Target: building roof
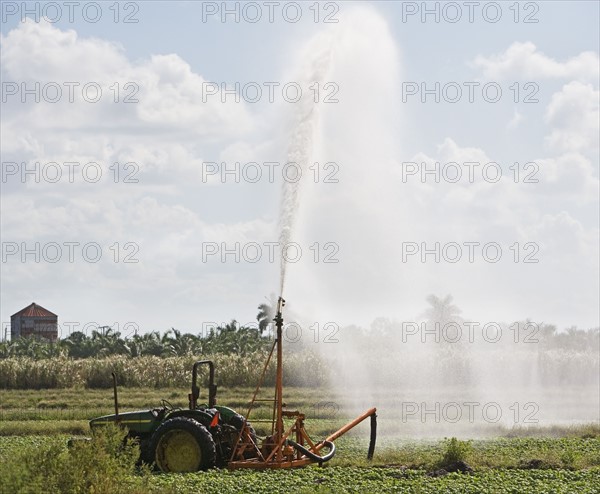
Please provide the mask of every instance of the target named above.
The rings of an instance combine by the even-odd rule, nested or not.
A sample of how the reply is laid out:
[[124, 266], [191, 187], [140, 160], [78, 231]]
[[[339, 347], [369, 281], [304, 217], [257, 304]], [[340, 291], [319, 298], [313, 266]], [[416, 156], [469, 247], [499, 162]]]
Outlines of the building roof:
[[31, 317], [57, 317], [57, 315], [51, 312], [39, 305], [34, 302], [33, 303], [14, 314], [10, 317], [20, 316]]

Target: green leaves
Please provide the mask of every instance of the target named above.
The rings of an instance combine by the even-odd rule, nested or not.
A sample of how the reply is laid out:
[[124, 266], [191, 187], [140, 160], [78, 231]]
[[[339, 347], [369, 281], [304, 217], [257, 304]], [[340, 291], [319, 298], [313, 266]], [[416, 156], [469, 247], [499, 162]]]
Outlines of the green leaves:
[[[412, 442], [399, 441], [397, 437], [383, 436], [373, 464], [364, 463], [366, 439], [349, 435], [339, 439], [335, 464], [321, 468], [314, 466], [294, 470], [238, 471], [214, 470], [192, 474], [154, 474], [135, 468], [136, 446], [130, 443], [123, 446], [123, 431], [109, 428], [92, 442], [79, 444], [73, 452], [66, 449], [66, 436], [0, 437], [0, 492], [23, 493], [51, 492], [56, 493], [100, 493], [139, 494], [193, 492], [228, 493], [251, 492], [256, 494], [289, 493], [418, 493], [422, 494], [445, 493], [502, 493], [537, 494], [596, 493], [600, 470], [600, 459], [600, 438], [565, 437], [561, 438], [539, 437], [495, 439], [468, 442], [449, 439], [444, 441]], [[474, 472], [469, 475], [454, 473], [439, 477], [426, 476], [439, 458], [450, 453], [455, 456], [466, 453]], [[563, 463], [572, 461], [574, 470], [567, 469]]]
[[445, 438], [444, 443], [445, 451], [439, 466], [442, 467], [447, 466], [460, 461], [466, 462], [468, 460], [468, 456], [472, 453], [472, 445], [471, 441], [461, 441], [454, 437], [450, 439]]
[[25, 493], [51, 492], [56, 493], [96, 493], [141, 492], [149, 475], [147, 470], [137, 468], [136, 464], [139, 453], [138, 446], [132, 442], [124, 442], [125, 432], [117, 427], [106, 427], [91, 441], [75, 441], [71, 449], [66, 449], [66, 439], [61, 437], [42, 440], [33, 436], [26, 438], [20, 438], [12, 448], [0, 449], [0, 459], [3, 466], [0, 482], [0, 492]]

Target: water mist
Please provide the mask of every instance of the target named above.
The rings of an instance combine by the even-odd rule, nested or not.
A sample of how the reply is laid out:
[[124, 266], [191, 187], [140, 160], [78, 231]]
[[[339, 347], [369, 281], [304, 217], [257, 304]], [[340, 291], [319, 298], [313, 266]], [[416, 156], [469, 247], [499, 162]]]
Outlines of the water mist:
[[[498, 433], [498, 427], [549, 425], [557, 422], [597, 420], [599, 353], [526, 344], [512, 341], [511, 322], [502, 325], [504, 338], [501, 342], [490, 343], [490, 334], [482, 335], [480, 326], [474, 340], [455, 344], [434, 338], [436, 318], [426, 314], [428, 294], [446, 295], [445, 285], [456, 286], [457, 292], [465, 282], [463, 266], [420, 265], [417, 269], [402, 262], [398, 246], [404, 241], [452, 234], [452, 222], [434, 212], [444, 204], [429, 185], [401, 183], [397, 169], [402, 146], [402, 106], [398, 100], [402, 80], [400, 68], [401, 55], [384, 19], [369, 7], [346, 8], [340, 22], [309, 42], [300, 72], [304, 81], [335, 81], [339, 86], [338, 104], [315, 103], [311, 92], [295, 107], [294, 126], [286, 158], [301, 165], [304, 175], [311, 162], [335, 162], [340, 166], [336, 184], [307, 179], [283, 185], [280, 222], [280, 245], [295, 239], [303, 246], [331, 244], [337, 246], [331, 263], [308, 261], [291, 264], [281, 260], [280, 292], [288, 302], [284, 319], [301, 323], [304, 346], [317, 351], [330, 363], [331, 391], [339, 391], [338, 401], [347, 416], [371, 406], [378, 406], [382, 432], [414, 437], [456, 435], [473, 436]], [[419, 335], [406, 338], [406, 323], [422, 325], [429, 336], [424, 342]], [[455, 303], [463, 308], [477, 306], [477, 301], [457, 298]], [[469, 313], [448, 320], [462, 323], [469, 322]], [[420, 304], [407, 306], [406, 301], [417, 293]], [[430, 207], [433, 213], [420, 215]]]

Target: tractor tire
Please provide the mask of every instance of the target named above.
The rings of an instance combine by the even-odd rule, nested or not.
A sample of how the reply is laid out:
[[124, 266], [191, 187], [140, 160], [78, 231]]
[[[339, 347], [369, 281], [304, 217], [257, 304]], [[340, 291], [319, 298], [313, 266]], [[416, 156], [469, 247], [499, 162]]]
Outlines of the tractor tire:
[[[236, 413], [225, 423], [232, 426], [239, 432], [242, 430], [244, 424], [245, 418], [241, 415]], [[248, 422], [246, 423], [250, 436], [254, 442], [260, 448], [257, 442], [257, 438], [255, 430], [251, 424]], [[244, 458], [251, 458], [256, 456], [255, 451], [248, 451], [244, 453]]]
[[140, 450], [140, 455], [138, 463], [138, 467], [144, 464], [149, 466], [153, 465], [155, 461], [153, 451], [151, 451], [151, 438], [138, 438], [138, 442]]
[[206, 470], [215, 466], [216, 458], [216, 449], [214, 440], [207, 428], [194, 419], [186, 417], [176, 417], [166, 421], [159, 426], [153, 435], [150, 442], [150, 450], [153, 454], [155, 466], [163, 472], [193, 472], [201, 470]]

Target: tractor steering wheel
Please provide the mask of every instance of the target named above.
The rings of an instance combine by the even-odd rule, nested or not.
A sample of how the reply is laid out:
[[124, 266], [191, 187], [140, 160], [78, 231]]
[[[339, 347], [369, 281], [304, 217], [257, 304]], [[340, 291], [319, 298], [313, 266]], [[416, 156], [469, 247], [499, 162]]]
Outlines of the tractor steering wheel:
[[162, 399], [161, 402], [162, 407], [170, 411], [171, 410], [172, 410], [175, 408], [168, 400], [164, 399]]

